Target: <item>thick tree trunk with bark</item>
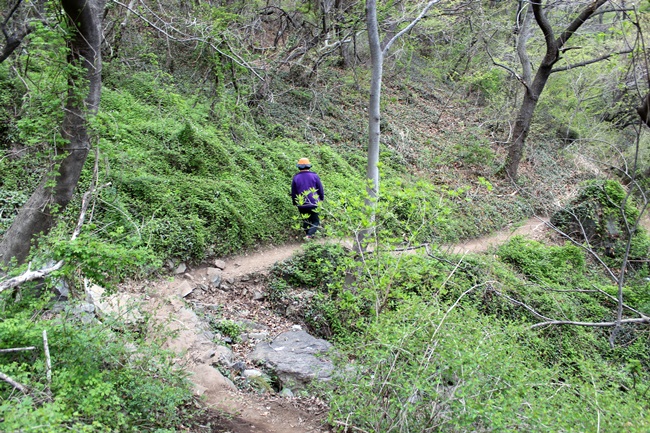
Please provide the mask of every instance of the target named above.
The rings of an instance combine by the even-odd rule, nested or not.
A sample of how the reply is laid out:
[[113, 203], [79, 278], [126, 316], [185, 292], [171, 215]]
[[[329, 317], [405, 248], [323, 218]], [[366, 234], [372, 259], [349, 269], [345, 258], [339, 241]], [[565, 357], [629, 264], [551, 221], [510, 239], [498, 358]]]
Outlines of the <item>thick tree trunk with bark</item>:
[[523, 101], [519, 111], [513, 131], [512, 143], [508, 150], [505, 169], [509, 178], [516, 180], [518, 173], [519, 164], [523, 156], [523, 152], [526, 138], [529, 132], [534, 112], [542, 92], [551, 72], [551, 66], [543, 66], [539, 68], [534, 80], [525, 93]]
[[[55, 214], [63, 209], [71, 200], [79, 179], [90, 148], [90, 142], [87, 129], [87, 118], [96, 112], [99, 104], [101, 88], [101, 58], [100, 54], [101, 34], [101, 15], [104, 5], [104, 0], [62, 0], [62, 6], [68, 18], [69, 27], [74, 33], [69, 43], [70, 52], [68, 63], [82, 67], [82, 72], [77, 76], [73, 71], [69, 77], [69, 90], [61, 132], [67, 144], [57, 150], [64, 158], [52, 173], [44, 178], [27, 202], [22, 208], [0, 243], [0, 261], [7, 265], [13, 257], [18, 263], [22, 263], [28, 256], [31, 245], [36, 239], [38, 235], [47, 233], [53, 224]], [[81, 98], [78, 91], [84, 81], [88, 84], [88, 93], [85, 99]]]

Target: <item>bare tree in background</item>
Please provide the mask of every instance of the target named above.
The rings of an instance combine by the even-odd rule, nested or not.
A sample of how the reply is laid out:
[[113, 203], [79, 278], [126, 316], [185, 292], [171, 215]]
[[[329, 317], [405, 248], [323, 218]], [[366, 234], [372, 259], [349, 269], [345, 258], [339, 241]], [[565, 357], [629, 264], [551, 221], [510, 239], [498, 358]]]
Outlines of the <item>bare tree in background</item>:
[[[523, 66], [523, 74], [517, 77], [525, 88], [524, 97], [516, 118], [510, 140], [504, 169], [507, 176], [513, 180], [517, 179], [519, 165], [523, 155], [526, 140], [537, 104], [549, 78], [554, 73], [584, 66], [608, 59], [616, 54], [628, 53], [632, 50], [625, 49], [618, 53], [609, 53], [596, 58], [561, 67], [555, 67], [565, 52], [571, 49], [581, 47], [566, 47], [567, 42], [584, 24], [596, 15], [598, 11], [608, 0], [591, 0], [580, 10], [572, 21], [557, 36], [547, 16], [547, 12], [552, 6], [540, 0], [534, 0], [529, 3], [521, 2], [518, 17], [520, 28], [520, 33], [518, 43], [518, 54]], [[532, 14], [537, 25], [544, 35], [546, 51], [544, 57], [534, 73], [534, 78], [526, 50], [526, 43], [531, 34], [528, 29], [530, 18], [528, 7], [532, 8]]]

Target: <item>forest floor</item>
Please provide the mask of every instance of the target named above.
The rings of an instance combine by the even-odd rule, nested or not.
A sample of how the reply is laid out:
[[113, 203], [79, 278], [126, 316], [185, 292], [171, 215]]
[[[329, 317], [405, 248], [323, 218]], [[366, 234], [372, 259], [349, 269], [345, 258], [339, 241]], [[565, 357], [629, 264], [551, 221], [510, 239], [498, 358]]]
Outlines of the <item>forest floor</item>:
[[[207, 266], [189, 270], [175, 279], [176, 283], [166, 280], [147, 284], [149, 311], [156, 309], [156, 317], [166, 320], [167, 331], [177, 331], [177, 336], [167, 347], [173, 350], [185, 353], [182, 362], [191, 379], [200, 388], [201, 405], [207, 410], [187, 431], [198, 433], [216, 432], [243, 433], [321, 433], [333, 431], [327, 425], [327, 405], [316, 397], [281, 397], [276, 395], [247, 392], [236, 389], [209, 365], [196, 362], [209, 343], [205, 341], [205, 321], [199, 318], [188, 305], [219, 308], [219, 313], [224, 319], [241, 320], [251, 320], [264, 326], [272, 337], [290, 329], [295, 324], [274, 313], [270, 305], [264, 300], [256, 300], [251, 294], [257, 290], [263, 290], [263, 280], [254, 276], [267, 274], [275, 263], [289, 258], [301, 250], [303, 243], [292, 243], [283, 245], [267, 247], [241, 255], [223, 259], [225, 266], [223, 273], [224, 281], [246, 281], [246, 285], [226, 291], [218, 290], [209, 291], [195, 290], [184, 299], [178, 295], [179, 285], [188, 280], [195, 284], [205, 279]], [[516, 235], [542, 241], [553, 241], [554, 233], [546, 224], [547, 220], [542, 218], [531, 218], [520, 225], [511, 227], [488, 236], [444, 248], [457, 254], [486, 252]], [[240, 357], [253, 348], [251, 342], [231, 347], [235, 355]], [[127, 291], [143, 292], [132, 286]], [[650, 218], [643, 224], [650, 229]]]

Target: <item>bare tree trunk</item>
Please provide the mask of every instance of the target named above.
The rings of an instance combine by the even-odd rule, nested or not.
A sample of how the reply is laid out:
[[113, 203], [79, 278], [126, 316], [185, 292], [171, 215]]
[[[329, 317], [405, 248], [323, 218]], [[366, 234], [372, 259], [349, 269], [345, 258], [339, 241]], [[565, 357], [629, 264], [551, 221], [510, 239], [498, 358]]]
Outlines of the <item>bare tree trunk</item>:
[[[366, 174], [369, 181], [367, 188], [368, 197], [365, 206], [372, 207], [374, 216], [374, 209], [379, 191], [379, 175], [378, 164], [379, 160], [380, 126], [381, 115], [380, 110], [381, 90], [383, 70], [383, 61], [384, 53], [381, 47], [380, 42], [377, 18], [376, 0], [366, 0], [366, 14], [367, 28], [371, 58], [372, 74], [370, 88], [370, 95], [368, 109], [368, 153]], [[369, 234], [369, 230], [365, 229], [356, 234], [355, 249], [361, 251], [364, 238]]]
[[646, 125], [650, 127], [650, 93], [648, 93], [644, 99], [642, 103], [642, 105], [637, 108], [637, 112], [639, 115], [641, 119]]
[[[536, 22], [544, 34], [546, 45], [546, 53], [536, 73], [532, 84], [525, 83], [527, 87], [525, 96], [519, 111], [505, 163], [505, 172], [512, 180], [516, 180], [518, 176], [518, 167], [523, 155], [525, 142], [529, 131], [533, 115], [540, 96], [553, 70], [553, 66], [560, 58], [560, 50], [574, 33], [579, 28], [595, 13], [598, 8], [609, 0], [594, 0], [582, 10], [579, 14], [556, 39], [553, 30], [545, 15], [541, 0], [533, 0], [531, 4]], [[526, 49], [519, 45], [518, 49]]]
[[[379, 174], [378, 165], [379, 161], [380, 129], [381, 116], [380, 111], [381, 90], [383, 70], [383, 59], [395, 41], [408, 32], [423, 19], [430, 8], [442, 0], [430, 0], [422, 9], [419, 15], [415, 18], [404, 28], [394, 35], [390, 35], [384, 43], [380, 42], [376, 0], [366, 0], [366, 20], [371, 58], [372, 73], [368, 111], [368, 143], [367, 176], [369, 183], [367, 187], [368, 197], [365, 205], [371, 209], [371, 221], [374, 221], [376, 204], [379, 194]], [[363, 249], [363, 239], [373, 230], [369, 228], [361, 231], [355, 235], [355, 248], [359, 250]]]
[[[55, 214], [63, 209], [71, 200], [90, 148], [90, 142], [87, 129], [87, 116], [96, 113], [99, 104], [101, 88], [101, 57], [100, 53], [101, 33], [101, 15], [104, 5], [104, 0], [62, 0], [62, 5], [68, 19], [68, 23], [74, 34], [69, 43], [70, 52], [68, 62], [73, 65], [83, 66], [84, 74], [71, 73], [69, 77], [68, 93], [61, 133], [67, 144], [56, 151], [65, 156], [59, 165], [57, 170], [44, 178], [27, 202], [22, 208], [0, 243], [0, 261], [6, 265], [13, 257], [20, 264], [27, 258], [32, 243], [39, 234], [46, 234], [52, 226]], [[77, 93], [84, 81], [88, 81], [88, 94], [84, 101]], [[54, 175], [54, 187], [49, 185]]]

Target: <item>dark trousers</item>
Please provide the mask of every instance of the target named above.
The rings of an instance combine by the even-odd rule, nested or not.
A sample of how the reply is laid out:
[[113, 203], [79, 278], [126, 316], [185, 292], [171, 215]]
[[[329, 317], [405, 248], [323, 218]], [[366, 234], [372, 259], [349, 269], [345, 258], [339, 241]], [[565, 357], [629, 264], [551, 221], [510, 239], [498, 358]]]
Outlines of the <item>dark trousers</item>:
[[305, 232], [308, 237], [314, 235], [320, 226], [320, 221], [319, 216], [316, 209], [299, 209], [302, 219], [302, 225]]

